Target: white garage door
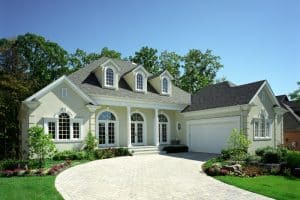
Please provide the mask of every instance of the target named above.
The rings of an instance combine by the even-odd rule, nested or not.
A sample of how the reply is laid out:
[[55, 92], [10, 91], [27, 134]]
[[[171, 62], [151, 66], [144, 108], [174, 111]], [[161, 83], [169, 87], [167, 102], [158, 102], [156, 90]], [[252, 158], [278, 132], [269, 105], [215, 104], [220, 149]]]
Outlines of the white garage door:
[[188, 136], [189, 150], [193, 152], [220, 153], [223, 148], [226, 147], [227, 141], [230, 135], [231, 131], [235, 128], [240, 129], [240, 117], [238, 116], [236, 117], [216, 118], [212, 119], [198, 120], [193, 120], [188, 122], [189, 132]]

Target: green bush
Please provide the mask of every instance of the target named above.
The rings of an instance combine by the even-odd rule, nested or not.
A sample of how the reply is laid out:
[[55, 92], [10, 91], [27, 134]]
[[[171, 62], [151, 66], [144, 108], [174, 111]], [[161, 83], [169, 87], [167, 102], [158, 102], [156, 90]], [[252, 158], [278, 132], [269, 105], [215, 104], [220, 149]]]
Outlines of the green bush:
[[224, 161], [223, 160], [221, 157], [215, 157], [217, 158], [212, 158], [206, 161], [202, 166], [203, 171], [208, 172], [206, 171], [216, 163], [220, 163]]
[[62, 151], [55, 154], [53, 158], [53, 160], [81, 160], [86, 159], [88, 158], [87, 153], [88, 152], [83, 151], [79, 151], [65, 150], [67, 151]]
[[90, 152], [94, 151], [97, 146], [97, 141], [94, 135], [91, 131], [89, 131], [87, 136], [85, 140], [86, 146], [86, 150]]
[[287, 167], [291, 168], [291, 169], [300, 167], [300, 152], [294, 151], [289, 151], [287, 154]]
[[0, 170], [9, 170], [20, 169], [24, 169], [29, 165], [29, 161], [15, 160], [2, 160], [4, 161], [0, 161]]
[[246, 163], [249, 164], [256, 164], [261, 162], [261, 156], [253, 155], [249, 155], [246, 159]]
[[285, 148], [276, 148], [268, 146], [269, 147], [266, 147], [258, 149], [255, 151], [256, 155], [261, 157], [262, 158], [262, 162], [267, 163], [279, 163], [285, 161], [286, 161], [287, 154], [288, 150]]
[[127, 148], [110, 148], [106, 149], [99, 149], [95, 150], [94, 154], [96, 159], [103, 159], [115, 157], [120, 156], [126, 156], [131, 155], [131, 154]]
[[255, 154], [258, 156], [262, 156], [261, 157], [264, 155], [265, 151], [272, 150], [273, 150], [273, 147], [267, 146], [268, 147], [259, 148], [255, 150]]

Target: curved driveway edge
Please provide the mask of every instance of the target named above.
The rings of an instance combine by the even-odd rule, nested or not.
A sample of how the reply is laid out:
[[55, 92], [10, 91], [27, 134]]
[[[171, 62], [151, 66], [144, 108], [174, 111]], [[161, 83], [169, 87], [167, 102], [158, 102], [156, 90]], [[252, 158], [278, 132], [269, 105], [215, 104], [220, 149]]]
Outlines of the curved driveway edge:
[[269, 198], [228, 185], [212, 178], [203, 173], [201, 169], [201, 164], [210, 156], [206, 154], [192, 153], [181, 153], [183, 154], [165, 155], [141, 155], [129, 157], [121, 157], [94, 161], [76, 166], [64, 171], [58, 175], [55, 181], [55, 185], [57, 189], [66, 200], [71, 200], [75, 199], [79, 200], [96, 199], [106, 200], [125, 199], [131, 200], [158, 199], [171, 200], [180, 199], [196, 200], [205, 199], [224, 199], [232, 200], [236, 199], [240, 200], [269, 199]]

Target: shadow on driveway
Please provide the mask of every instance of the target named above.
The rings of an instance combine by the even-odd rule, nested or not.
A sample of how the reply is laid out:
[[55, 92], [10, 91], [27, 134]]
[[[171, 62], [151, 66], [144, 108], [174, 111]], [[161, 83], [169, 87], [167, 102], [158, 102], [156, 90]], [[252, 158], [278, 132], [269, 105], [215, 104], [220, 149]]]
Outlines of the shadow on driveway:
[[219, 156], [219, 154], [203, 153], [190, 152], [186, 152], [184, 153], [176, 153], [162, 154], [160, 155], [167, 156], [181, 158], [186, 159], [200, 161], [204, 162], [210, 159], [211, 158]]

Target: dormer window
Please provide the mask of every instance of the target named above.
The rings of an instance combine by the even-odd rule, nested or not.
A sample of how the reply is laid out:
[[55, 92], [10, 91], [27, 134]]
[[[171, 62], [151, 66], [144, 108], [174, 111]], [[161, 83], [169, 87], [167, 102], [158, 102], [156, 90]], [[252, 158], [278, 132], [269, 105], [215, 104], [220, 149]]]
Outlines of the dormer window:
[[144, 86], [143, 81], [144, 81], [143, 78], [142, 74], [138, 73], [136, 76], [136, 89], [139, 90], [144, 90], [143, 84]]
[[168, 94], [169, 92], [169, 90], [168, 85], [169, 87], [168, 79], [167, 78], [163, 78], [162, 83], [162, 93], [164, 94]]
[[106, 77], [106, 83], [105, 81], [106, 85], [106, 86], [110, 86], [113, 87], [114, 85], [114, 72], [111, 68], [107, 68], [106, 71], [106, 75], [105, 73]]

